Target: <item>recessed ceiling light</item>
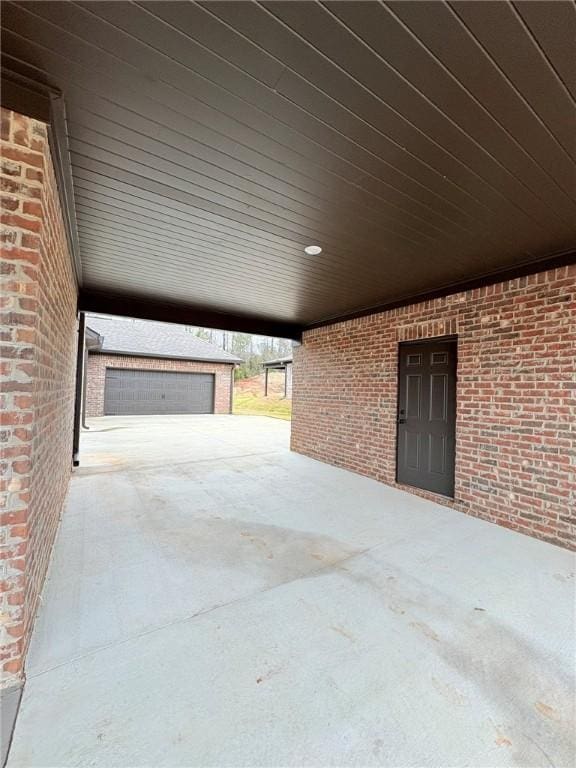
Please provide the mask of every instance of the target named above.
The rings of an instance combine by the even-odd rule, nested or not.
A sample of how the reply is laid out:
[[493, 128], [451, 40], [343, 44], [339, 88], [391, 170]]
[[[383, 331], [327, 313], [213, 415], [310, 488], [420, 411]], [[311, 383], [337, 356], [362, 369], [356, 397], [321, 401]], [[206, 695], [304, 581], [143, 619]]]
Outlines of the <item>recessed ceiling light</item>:
[[304, 250], [307, 255], [312, 255], [310, 256], [318, 255], [322, 252], [322, 248], [319, 246], [315, 245], [311, 245], [306, 247], [305, 246]]

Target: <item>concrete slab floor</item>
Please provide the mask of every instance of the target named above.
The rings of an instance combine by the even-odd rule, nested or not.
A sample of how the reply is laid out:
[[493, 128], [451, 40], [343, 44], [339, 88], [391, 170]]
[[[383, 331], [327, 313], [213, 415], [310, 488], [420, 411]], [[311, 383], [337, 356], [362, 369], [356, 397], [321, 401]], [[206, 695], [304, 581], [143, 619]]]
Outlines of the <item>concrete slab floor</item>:
[[567, 767], [574, 765], [574, 681], [575, 559], [569, 552], [469, 517], [439, 505], [288, 451], [289, 423], [261, 417], [193, 416], [189, 417], [108, 417], [91, 421], [93, 429], [82, 437], [82, 467], [74, 474], [29, 655], [26, 684], [8, 763], [10, 768], [58, 766], [375, 766]]
[[22, 693], [22, 685], [18, 685], [0, 690], [0, 766], [4, 766], [7, 759], [9, 749]]

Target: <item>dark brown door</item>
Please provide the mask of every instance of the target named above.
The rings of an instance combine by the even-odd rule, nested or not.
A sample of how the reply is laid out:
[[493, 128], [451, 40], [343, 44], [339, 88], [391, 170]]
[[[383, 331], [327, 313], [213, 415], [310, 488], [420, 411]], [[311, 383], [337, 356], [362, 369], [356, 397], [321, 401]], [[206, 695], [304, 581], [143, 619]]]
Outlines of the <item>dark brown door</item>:
[[424, 342], [400, 344], [399, 353], [399, 388], [397, 454], [397, 482], [453, 497], [454, 487], [457, 343], [455, 339], [439, 339]]

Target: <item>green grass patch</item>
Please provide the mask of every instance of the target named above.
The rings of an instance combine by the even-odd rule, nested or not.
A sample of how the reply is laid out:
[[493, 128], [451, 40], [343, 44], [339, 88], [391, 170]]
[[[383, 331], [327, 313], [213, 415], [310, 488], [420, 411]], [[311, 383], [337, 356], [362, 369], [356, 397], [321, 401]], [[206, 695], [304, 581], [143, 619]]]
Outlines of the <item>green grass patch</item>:
[[233, 406], [233, 413], [239, 415], [259, 415], [272, 417], [287, 420], [291, 420], [291, 401], [271, 396], [266, 398], [249, 391], [237, 391], [234, 393]]

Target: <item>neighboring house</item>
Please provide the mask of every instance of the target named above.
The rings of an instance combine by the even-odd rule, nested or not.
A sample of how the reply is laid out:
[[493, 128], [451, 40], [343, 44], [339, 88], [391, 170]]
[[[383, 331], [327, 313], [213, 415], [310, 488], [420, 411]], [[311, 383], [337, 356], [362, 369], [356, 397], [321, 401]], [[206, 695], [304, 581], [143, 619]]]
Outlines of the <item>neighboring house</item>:
[[225, 414], [231, 412], [234, 367], [243, 360], [192, 334], [187, 326], [125, 318], [89, 315], [87, 319], [86, 343], [88, 355], [86, 398], [86, 416], [154, 414], [213, 413]]
[[293, 365], [292, 354], [278, 359], [268, 361], [263, 364], [265, 375], [265, 396], [268, 396], [268, 379], [270, 370], [284, 371], [284, 397], [288, 399], [292, 399], [292, 371]]

